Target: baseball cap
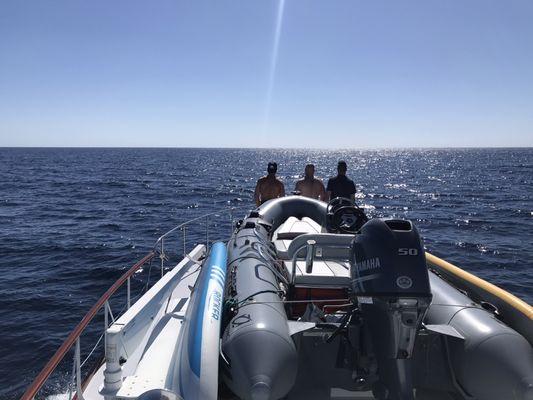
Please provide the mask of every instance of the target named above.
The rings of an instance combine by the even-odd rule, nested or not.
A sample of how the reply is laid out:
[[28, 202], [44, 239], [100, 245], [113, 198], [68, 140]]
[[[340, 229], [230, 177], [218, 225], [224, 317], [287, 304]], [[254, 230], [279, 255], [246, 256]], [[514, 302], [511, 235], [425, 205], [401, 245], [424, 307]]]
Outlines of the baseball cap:
[[268, 165], [267, 169], [268, 173], [276, 173], [277, 171], [277, 163], [275, 162], [269, 162]]

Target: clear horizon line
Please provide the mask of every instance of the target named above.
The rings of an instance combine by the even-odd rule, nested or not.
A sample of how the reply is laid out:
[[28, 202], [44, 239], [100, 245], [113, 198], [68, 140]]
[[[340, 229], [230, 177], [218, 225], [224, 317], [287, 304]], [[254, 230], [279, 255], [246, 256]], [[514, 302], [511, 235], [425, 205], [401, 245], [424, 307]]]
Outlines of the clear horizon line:
[[533, 149], [533, 146], [402, 146], [404, 147], [396, 146], [386, 147], [382, 146], [368, 147], [346, 147], [342, 148], [336, 147], [260, 147], [244, 146], [240, 147], [230, 146], [144, 146], [103, 146], [98, 145], [92, 146], [65, 146], [17, 145], [15, 146], [0, 146], [0, 149], [90, 149], [221, 149], [236, 150], [240, 149], [259, 150], [333, 150], [337, 151], [342, 150], [407, 150], [411, 149], [413, 150], [422, 149], [426, 150], [437, 149], [445, 150], [446, 149]]

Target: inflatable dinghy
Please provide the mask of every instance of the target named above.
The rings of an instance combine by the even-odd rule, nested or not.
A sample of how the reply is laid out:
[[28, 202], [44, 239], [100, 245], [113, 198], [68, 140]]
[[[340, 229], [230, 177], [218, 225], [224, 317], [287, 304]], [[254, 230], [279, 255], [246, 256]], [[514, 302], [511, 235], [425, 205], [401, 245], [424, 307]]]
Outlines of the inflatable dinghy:
[[[79, 335], [84, 326], [83, 320], [22, 398], [32, 399], [70, 348], [75, 347], [71, 395], [89, 400], [164, 399], [201, 400], [228, 399], [256, 400], [337, 399], [422, 400], [533, 400], [533, 312], [531, 306], [508, 293], [426, 252], [416, 227], [410, 220], [368, 218], [362, 210], [345, 199], [335, 199], [328, 204], [296, 195], [268, 201], [234, 225], [229, 241], [211, 246], [199, 245], [118, 318], [105, 326], [105, 360], [83, 378], [80, 365]], [[157, 252], [149, 254], [140, 265], [157, 256], [164, 262], [163, 239]], [[92, 308], [108, 310], [107, 296]], [[129, 279], [130, 274], [114, 285], [115, 289]]]

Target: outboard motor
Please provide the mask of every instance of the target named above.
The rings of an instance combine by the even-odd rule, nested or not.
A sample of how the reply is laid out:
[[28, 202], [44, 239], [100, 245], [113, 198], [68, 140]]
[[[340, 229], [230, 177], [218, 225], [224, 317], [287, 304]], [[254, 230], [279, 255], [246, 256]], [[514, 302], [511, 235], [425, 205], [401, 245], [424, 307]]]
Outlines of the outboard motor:
[[363, 226], [354, 241], [351, 270], [353, 293], [357, 298], [364, 320], [370, 331], [374, 352], [377, 356], [380, 381], [374, 387], [374, 396], [379, 399], [410, 400], [414, 399], [411, 359], [416, 335], [431, 300], [431, 294], [424, 250], [419, 234], [411, 222], [407, 220], [388, 220], [372, 219]]

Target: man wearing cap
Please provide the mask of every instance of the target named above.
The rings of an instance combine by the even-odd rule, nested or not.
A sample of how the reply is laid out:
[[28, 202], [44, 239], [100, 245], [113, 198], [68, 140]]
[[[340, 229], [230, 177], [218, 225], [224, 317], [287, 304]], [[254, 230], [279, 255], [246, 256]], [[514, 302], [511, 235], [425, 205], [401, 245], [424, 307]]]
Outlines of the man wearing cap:
[[283, 183], [276, 177], [277, 167], [277, 163], [273, 162], [268, 163], [267, 172], [268, 172], [267, 176], [261, 177], [258, 181], [255, 189], [254, 198], [256, 205], [258, 206], [269, 200], [276, 198], [285, 196], [285, 191]]
[[347, 165], [345, 161], [339, 161], [337, 168], [338, 173], [337, 176], [329, 179], [327, 185], [326, 189], [329, 199], [333, 199], [337, 197], [349, 198], [352, 202], [355, 202], [355, 198], [356, 188], [354, 182], [346, 176], [347, 169]]
[[324, 186], [321, 180], [314, 177], [315, 170], [315, 166], [312, 164], [307, 164], [305, 167], [305, 175], [304, 179], [297, 181], [295, 188], [295, 192], [303, 196], [321, 200], [324, 201], [326, 200], [326, 194]]

